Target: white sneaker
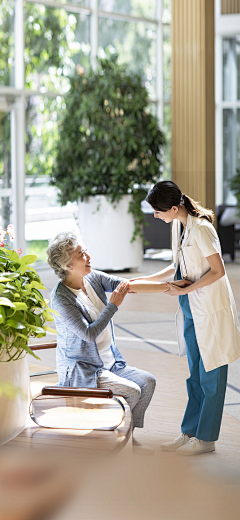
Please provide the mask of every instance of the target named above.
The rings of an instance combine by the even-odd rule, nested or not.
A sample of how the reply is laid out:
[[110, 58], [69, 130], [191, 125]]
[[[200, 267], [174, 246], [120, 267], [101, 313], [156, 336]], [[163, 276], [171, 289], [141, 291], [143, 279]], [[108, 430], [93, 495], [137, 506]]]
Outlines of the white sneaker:
[[186, 444], [181, 447], [177, 449], [177, 454], [186, 456], [190, 456], [208, 452], [215, 451], [215, 442], [209, 442], [197, 439], [198, 438], [192, 437]]
[[190, 439], [190, 438], [187, 434], [183, 433], [182, 434], [172, 441], [162, 443], [161, 445], [161, 449], [162, 449], [165, 451], [175, 451], [179, 448], [185, 445]]

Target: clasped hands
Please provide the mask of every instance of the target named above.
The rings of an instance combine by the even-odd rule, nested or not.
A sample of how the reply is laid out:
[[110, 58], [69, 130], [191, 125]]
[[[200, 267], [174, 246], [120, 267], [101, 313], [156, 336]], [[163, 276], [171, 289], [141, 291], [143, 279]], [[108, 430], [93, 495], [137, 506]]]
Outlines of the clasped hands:
[[185, 289], [193, 283], [189, 280], [185, 279], [183, 280], [179, 280], [175, 282], [169, 283], [171, 282], [165, 282], [168, 287], [167, 291], [165, 291], [165, 293], [171, 296], [178, 296], [187, 294], [187, 292], [183, 289]]

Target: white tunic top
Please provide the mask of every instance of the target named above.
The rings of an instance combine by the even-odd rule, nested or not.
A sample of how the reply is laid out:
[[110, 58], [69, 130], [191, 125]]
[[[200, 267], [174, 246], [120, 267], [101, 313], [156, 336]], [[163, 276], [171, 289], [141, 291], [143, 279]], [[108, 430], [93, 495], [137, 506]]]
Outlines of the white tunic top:
[[[84, 279], [84, 284], [87, 294], [87, 296], [81, 289], [75, 290], [69, 287], [85, 307], [90, 315], [93, 321], [99, 318], [106, 306], [105, 305], [98, 296], [87, 279]], [[115, 359], [111, 349], [112, 339], [111, 326], [109, 321], [107, 326], [99, 335], [96, 339], [96, 343], [99, 351], [99, 354], [104, 364], [104, 369], [110, 370], [115, 362]]]
[[[190, 308], [192, 313], [197, 340], [204, 366], [207, 372], [218, 367], [232, 362], [240, 357], [240, 332], [235, 302], [227, 275], [224, 276], [207, 286], [194, 290], [188, 294]], [[217, 253], [221, 254], [220, 242], [214, 226], [205, 219], [201, 219], [188, 215], [182, 247], [184, 258], [182, 268], [187, 270], [187, 278], [194, 283], [211, 269], [207, 257]], [[186, 351], [186, 343], [183, 335], [184, 325], [184, 315], [180, 306], [176, 318], [177, 330], [180, 355], [184, 355]], [[172, 231], [172, 240], [173, 256], [175, 271], [178, 267], [178, 246], [180, 234], [180, 221], [174, 219]]]

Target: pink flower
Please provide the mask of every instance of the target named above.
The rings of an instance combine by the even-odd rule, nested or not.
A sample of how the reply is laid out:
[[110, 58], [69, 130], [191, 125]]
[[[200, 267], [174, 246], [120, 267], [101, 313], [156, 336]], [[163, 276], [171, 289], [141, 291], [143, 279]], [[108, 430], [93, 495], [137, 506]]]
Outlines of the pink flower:
[[20, 256], [22, 253], [22, 249], [20, 247], [17, 251], [17, 252]]
[[4, 240], [6, 232], [7, 231], [3, 230], [2, 226], [0, 229], [0, 239], [1, 241]]
[[10, 223], [7, 227], [6, 232], [10, 237], [10, 240], [13, 241], [14, 239], [14, 226], [11, 224]]
[[5, 243], [4, 245], [4, 242], [0, 241], [0, 247], [4, 247]]

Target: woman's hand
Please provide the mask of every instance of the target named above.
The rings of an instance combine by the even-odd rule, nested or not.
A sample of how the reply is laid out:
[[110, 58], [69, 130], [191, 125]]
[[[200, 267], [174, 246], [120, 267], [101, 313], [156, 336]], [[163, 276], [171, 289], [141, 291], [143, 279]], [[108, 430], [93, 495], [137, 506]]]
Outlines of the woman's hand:
[[117, 307], [121, 304], [129, 290], [129, 282], [127, 281], [122, 281], [118, 286], [113, 292], [110, 298], [109, 302], [110, 302], [116, 305]]
[[172, 282], [172, 285], [175, 285], [181, 287], [186, 287], [190, 285], [192, 285], [193, 282], [189, 280], [185, 279], [181, 280], [180, 280]]
[[167, 295], [174, 296], [178, 296], [182, 295], [187, 294], [186, 291], [186, 287], [182, 287], [178, 285], [167, 282], [166, 283], [168, 287], [168, 289], [166, 292]]

